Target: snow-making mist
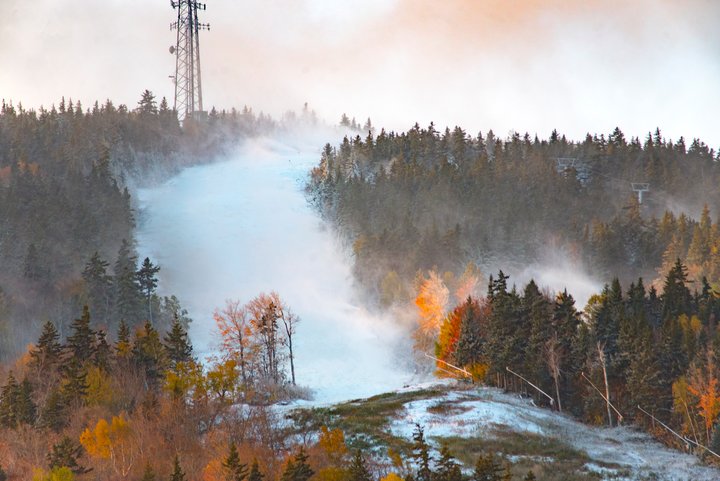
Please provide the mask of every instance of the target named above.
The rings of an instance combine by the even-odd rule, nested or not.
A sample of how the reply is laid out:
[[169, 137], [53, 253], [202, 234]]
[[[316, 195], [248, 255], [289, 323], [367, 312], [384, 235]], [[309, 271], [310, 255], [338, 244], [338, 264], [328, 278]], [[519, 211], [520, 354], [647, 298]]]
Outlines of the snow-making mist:
[[138, 191], [140, 219], [137, 237], [140, 251], [161, 265], [160, 280], [164, 291], [178, 296], [194, 320], [190, 327], [191, 338], [200, 357], [213, 353], [218, 341], [212, 311], [224, 305], [226, 299], [237, 299], [244, 303], [260, 293], [274, 290], [301, 319], [295, 339], [297, 383], [314, 389], [317, 401], [328, 402], [367, 396], [401, 387], [412, 378], [403, 340], [407, 337], [393, 320], [372, 315], [354, 301], [350, 261], [333, 234], [314, 213], [304, 197], [303, 186], [307, 174], [319, 157], [317, 146], [309, 148], [282, 141], [265, 139], [248, 142], [225, 160], [216, 163], [189, 168], [162, 185]]

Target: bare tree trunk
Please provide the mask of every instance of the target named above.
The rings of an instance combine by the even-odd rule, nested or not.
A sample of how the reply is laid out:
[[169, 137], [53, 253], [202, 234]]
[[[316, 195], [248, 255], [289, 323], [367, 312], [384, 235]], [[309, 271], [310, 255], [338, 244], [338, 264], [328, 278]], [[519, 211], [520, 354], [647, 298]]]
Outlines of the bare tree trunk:
[[605, 387], [605, 396], [607, 411], [609, 425], [611, 428], [613, 424], [611, 411], [609, 387], [607, 374], [605, 353], [604, 352], [604, 345], [599, 344], [598, 342], [597, 347], [600, 361], [603, 372], [603, 375]]
[[562, 354], [560, 345], [556, 332], [548, 341], [545, 346], [546, 361], [551, 375], [553, 377], [556, 393], [556, 398], [558, 405], [558, 411], [562, 413], [562, 407], [559, 388], [560, 368]]
[[288, 344], [290, 361], [291, 373], [292, 384], [294, 385], [296, 384], [294, 366], [294, 360], [292, 342], [292, 337], [290, 334], [288, 337]]

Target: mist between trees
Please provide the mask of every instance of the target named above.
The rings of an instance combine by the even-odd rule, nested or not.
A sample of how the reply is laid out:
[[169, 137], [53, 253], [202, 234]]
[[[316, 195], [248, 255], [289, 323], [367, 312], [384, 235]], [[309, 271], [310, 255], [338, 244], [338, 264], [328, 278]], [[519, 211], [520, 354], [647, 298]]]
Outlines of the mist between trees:
[[210, 111], [206, 120], [189, 119], [181, 126], [165, 98], [158, 102], [149, 90], [142, 93], [136, 106], [114, 105], [112, 101], [96, 102], [89, 108], [64, 98], [50, 108], [29, 109], [3, 102], [0, 111], [0, 261], [3, 267], [0, 277], [0, 360], [10, 359], [38, 334], [43, 323], [49, 319], [55, 324], [62, 338], [66, 336], [69, 321], [79, 315], [84, 304], [90, 305], [94, 324], [114, 332], [121, 318], [132, 327], [147, 319], [159, 322], [158, 328], [166, 329], [175, 314], [182, 316], [182, 309], [173, 297], [159, 298], [154, 295], [155, 285], [141, 287], [139, 259], [144, 259], [135, 250], [133, 237], [138, 215], [132, 195], [134, 186], [151, 184], [168, 178], [185, 166], [212, 161], [246, 138], [279, 131], [301, 123], [317, 123], [313, 113], [306, 108], [301, 114], [289, 113], [279, 122], [246, 107], [241, 111]]
[[[503, 141], [491, 132], [470, 137], [459, 127], [439, 133], [432, 124], [426, 130], [416, 126], [404, 133], [370, 131], [366, 137], [345, 138], [339, 146], [326, 145], [308, 184], [308, 193], [323, 216], [331, 222], [353, 249], [356, 276], [374, 299], [386, 306], [414, 298], [416, 279], [430, 269], [459, 276], [470, 262], [486, 271], [542, 263], [547, 252], [579, 271], [590, 272], [599, 283], [616, 276], [627, 283], [641, 276], [658, 286], [678, 257], [687, 263], [690, 279], [699, 284], [704, 276], [712, 286], [720, 280], [720, 230], [710, 215], [720, 210], [719, 171], [716, 152], [696, 138], [687, 147], [684, 138], [674, 142], [663, 138], [658, 128], [645, 139], [626, 139], [619, 127], [609, 135], [590, 135], [576, 143], [555, 132], [547, 140], [515, 133]], [[640, 204], [631, 182], [648, 182], [651, 187]]]

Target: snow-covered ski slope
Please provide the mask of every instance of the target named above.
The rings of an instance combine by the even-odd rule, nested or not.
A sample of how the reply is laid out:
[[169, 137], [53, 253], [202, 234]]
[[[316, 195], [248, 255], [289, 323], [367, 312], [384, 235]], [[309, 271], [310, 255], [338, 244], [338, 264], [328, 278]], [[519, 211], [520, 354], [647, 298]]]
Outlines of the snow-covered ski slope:
[[228, 299], [249, 300], [261, 292], [275, 290], [301, 319], [295, 339], [297, 382], [315, 391], [315, 401], [324, 403], [362, 397], [402, 387], [413, 379], [402, 345], [407, 337], [392, 320], [368, 313], [355, 300], [349, 256], [342, 250], [330, 228], [321, 221], [306, 200], [303, 189], [309, 171], [318, 161], [324, 140], [310, 139], [307, 147], [297, 141], [258, 140], [246, 142], [235, 154], [211, 164], [189, 168], [160, 186], [138, 190], [140, 217], [137, 236], [139, 253], [159, 263], [161, 294], [175, 293], [189, 310], [194, 321], [190, 330], [191, 339], [200, 355], [213, 354], [217, 341], [212, 313]]

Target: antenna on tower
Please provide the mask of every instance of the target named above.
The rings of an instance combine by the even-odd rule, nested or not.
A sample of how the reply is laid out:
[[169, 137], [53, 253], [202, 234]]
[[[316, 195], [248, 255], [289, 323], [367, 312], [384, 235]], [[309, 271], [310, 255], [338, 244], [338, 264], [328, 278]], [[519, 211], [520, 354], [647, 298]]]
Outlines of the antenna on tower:
[[199, 37], [199, 30], [210, 30], [210, 25], [200, 23], [198, 19], [198, 10], [206, 10], [206, 5], [193, 0], [171, 0], [170, 5], [177, 10], [177, 20], [170, 25], [171, 30], [177, 30], [177, 38], [176, 45], [170, 48], [170, 53], [176, 56], [174, 107], [181, 121], [195, 113], [203, 113]]
[[644, 192], [648, 192], [649, 190], [649, 183], [631, 183], [631, 184], [633, 191], [637, 192], [638, 196], [638, 200], [639, 204], [642, 204], [643, 194]]

